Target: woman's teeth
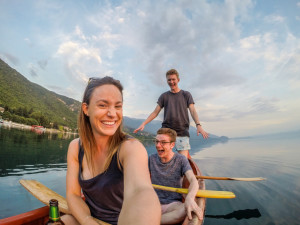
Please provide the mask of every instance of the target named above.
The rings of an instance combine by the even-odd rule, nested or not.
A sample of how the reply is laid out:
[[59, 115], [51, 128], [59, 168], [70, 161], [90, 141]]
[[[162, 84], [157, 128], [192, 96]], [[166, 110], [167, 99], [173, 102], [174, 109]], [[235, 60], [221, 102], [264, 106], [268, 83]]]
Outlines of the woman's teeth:
[[114, 125], [116, 123], [114, 122], [103, 122], [103, 124], [108, 125]]

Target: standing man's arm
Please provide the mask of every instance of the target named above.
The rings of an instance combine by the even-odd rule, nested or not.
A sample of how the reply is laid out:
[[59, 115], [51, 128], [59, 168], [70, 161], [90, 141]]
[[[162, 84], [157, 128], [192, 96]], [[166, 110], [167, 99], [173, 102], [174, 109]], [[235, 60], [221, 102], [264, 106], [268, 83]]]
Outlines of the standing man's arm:
[[205, 132], [201, 125], [199, 121], [198, 115], [195, 108], [194, 104], [190, 104], [189, 107], [190, 113], [196, 125], [197, 131], [197, 133], [198, 137], [200, 132], [205, 140], [206, 139], [210, 136], [209, 135], [207, 132]]
[[161, 108], [158, 104], [155, 109], [143, 123], [135, 130], [134, 129], [134, 133], [136, 133], [140, 130], [141, 132], [144, 128], [144, 126], [150, 122], [155, 118], [156, 118], [161, 110]]
[[192, 211], [196, 214], [199, 219], [199, 220], [203, 219], [203, 215], [201, 212], [202, 208], [201, 210], [195, 201], [195, 197], [199, 188], [199, 185], [197, 180], [192, 170], [188, 170], [185, 174], [185, 175], [188, 180], [190, 184], [188, 189], [188, 193], [185, 199], [185, 206], [188, 217], [191, 221], [192, 217], [191, 211], [192, 213]]

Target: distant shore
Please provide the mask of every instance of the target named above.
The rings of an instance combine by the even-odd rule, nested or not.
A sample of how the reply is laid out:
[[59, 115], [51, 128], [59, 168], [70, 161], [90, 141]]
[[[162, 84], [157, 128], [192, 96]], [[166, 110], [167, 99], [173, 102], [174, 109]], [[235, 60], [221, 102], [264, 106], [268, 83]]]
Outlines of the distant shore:
[[[25, 130], [28, 130], [30, 131], [35, 128], [31, 127], [33, 126], [18, 123], [10, 121], [2, 120], [1, 125], [5, 127], [14, 128]], [[79, 133], [66, 131], [61, 131], [56, 129], [50, 128], [36, 128], [41, 131], [41, 133], [45, 132], [50, 133], [64, 133], [76, 135]]]

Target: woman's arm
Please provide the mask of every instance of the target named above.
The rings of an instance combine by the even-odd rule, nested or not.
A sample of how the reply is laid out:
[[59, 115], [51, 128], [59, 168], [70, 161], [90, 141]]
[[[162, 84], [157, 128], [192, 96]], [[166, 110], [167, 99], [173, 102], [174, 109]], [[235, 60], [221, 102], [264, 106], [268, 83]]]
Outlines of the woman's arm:
[[137, 224], [141, 224], [154, 225], [160, 224], [161, 210], [160, 204], [157, 195], [152, 186], [148, 166], [148, 156], [145, 148], [139, 141], [135, 140], [126, 140], [122, 145], [120, 152], [120, 160], [124, 170], [124, 200], [122, 209], [119, 218], [119, 224], [132, 225]]
[[81, 197], [81, 188], [78, 181], [79, 167], [78, 157], [79, 149], [79, 139], [74, 139], [70, 144], [68, 149], [67, 160], [67, 164], [66, 187], [66, 197], [69, 209], [77, 221], [81, 224], [99, 224], [92, 219], [90, 211], [88, 207], [84, 201]]

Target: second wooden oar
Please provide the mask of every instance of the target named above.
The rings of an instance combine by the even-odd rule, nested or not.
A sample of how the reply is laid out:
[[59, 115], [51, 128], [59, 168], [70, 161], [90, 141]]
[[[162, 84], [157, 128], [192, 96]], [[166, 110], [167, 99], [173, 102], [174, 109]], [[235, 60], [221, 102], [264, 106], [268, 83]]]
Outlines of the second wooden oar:
[[[22, 186], [27, 190], [35, 197], [43, 203], [49, 206], [49, 200], [53, 198], [58, 200], [59, 204], [59, 210], [64, 213], [69, 214], [70, 214], [70, 212], [68, 208], [67, 202], [65, 198], [52, 190], [41, 183], [35, 180], [26, 180], [22, 179], [19, 181]], [[103, 221], [101, 221], [95, 218], [92, 218], [101, 225], [111, 225]]]
[[[225, 191], [204, 190], [198, 190], [196, 197], [211, 198], [235, 198], [235, 194], [233, 192]], [[188, 189], [184, 188], [177, 188], [164, 186], [152, 184], [155, 189], [158, 189], [168, 191], [175, 192], [183, 194], [187, 194], [188, 193]]]
[[224, 177], [220, 177], [204, 176], [196, 176], [197, 179], [205, 179], [220, 180], [226, 180], [241, 181], [257, 181], [266, 180], [266, 178], [259, 177], [249, 178], [238, 178]]

